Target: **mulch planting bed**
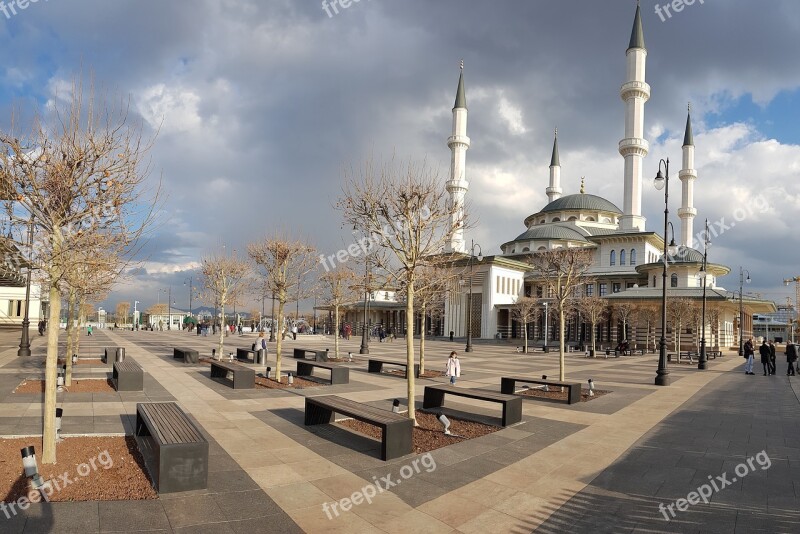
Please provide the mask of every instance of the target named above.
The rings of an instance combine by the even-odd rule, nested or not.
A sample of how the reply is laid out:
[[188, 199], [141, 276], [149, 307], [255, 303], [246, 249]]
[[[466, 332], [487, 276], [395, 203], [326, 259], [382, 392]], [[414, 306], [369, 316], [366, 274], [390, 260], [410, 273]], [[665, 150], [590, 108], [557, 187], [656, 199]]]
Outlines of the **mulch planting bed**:
[[[426, 370], [425, 372], [420, 374], [419, 378], [433, 378], [444, 377], [446, 373], [442, 371], [434, 371]], [[395, 369], [391, 369], [393, 370], [383, 371], [382, 374], [389, 374], [405, 378], [406, 374], [405, 370]]]
[[[424, 412], [417, 410], [416, 415], [418, 426], [413, 429], [412, 440], [414, 453], [423, 453], [444, 447], [449, 445], [495, 432], [502, 428], [493, 426], [452, 417], [448, 417], [451, 423], [450, 429], [451, 435], [445, 435], [441, 424], [435, 414]], [[354, 419], [349, 419], [336, 423], [378, 440], [382, 439], [380, 428]]]
[[[550, 391], [544, 391], [539, 388], [532, 388], [520, 391], [519, 394], [526, 396], [561, 400], [566, 402], [568, 399], [568, 388], [564, 388], [563, 393], [558, 386], [550, 386]], [[581, 402], [587, 402], [613, 392], [610, 390], [594, 390], [595, 396], [589, 396], [589, 391], [585, 389], [582, 389], [581, 394]]]
[[280, 382], [277, 381], [271, 378], [256, 377], [255, 381], [256, 385], [262, 388], [273, 389], [300, 389], [308, 387], [316, 387], [325, 385], [326, 384], [297, 377], [293, 378], [293, 385], [288, 385], [288, 377], [282, 377]]
[[[64, 391], [76, 393], [91, 393], [116, 392], [113, 385], [112, 380], [103, 378], [105, 379], [72, 379], [72, 386], [64, 386]], [[24, 380], [12, 393], [44, 393], [45, 380]]]
[[12, 502], [29, 494], [29, 480], [25, 477], [20, 454], [21, 449], [31, 445], [35, 447], [38, 469], [43, 478], [51, 481], [52, 492], [49, 496], [50, 501], [142, 500], [158, 498], [146, 473], [143, 461], [133, 437], [107, 437], [82, 437], [66, 438], [56, 446], [57, 463], [44, 465], [41, 460], [42, 442], [40, 437], [30, 438], [0, 439], [0, 498], [4, 502]]
[[[104, 366], [106, 365], [101, 358], [87, 358], [83, 357], [78, 359], [73, 365], [84, 366]], [[66, 364], [65, 360], [60, 359], [56, 361], [58, 366], [62, 366]], [[43, 362], [41, 366], [44, 367], [46, 366], [46, 362]]]

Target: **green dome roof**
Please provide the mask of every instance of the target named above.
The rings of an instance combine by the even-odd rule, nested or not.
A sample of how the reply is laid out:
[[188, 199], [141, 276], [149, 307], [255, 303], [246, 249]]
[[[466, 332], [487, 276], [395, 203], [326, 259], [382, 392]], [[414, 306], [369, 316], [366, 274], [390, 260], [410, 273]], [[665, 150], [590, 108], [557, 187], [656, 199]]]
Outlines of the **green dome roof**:
[[[669, 263], [703, 263], [703, 253], [689, 247], [680, 246], [674, 255], [668, 255]], [[659, 257], [658, 263], [662, 262], [663, 255]]]
[[589, 194], [573, 194], [562, 197], [551, 202], [544, 207], [541, 212], [548, 212], [568, 210], [577, 210], [600, 211], [610, 212], [622, 214], [622, 211], [614, 204], [598, 196]]
[[587, 242], [587, 240], [583, 234], [573, 228], [555, 224], [547, 224], [549, 225], [534, 226], [516, 238], [512, 241], [542, 240], [547, 239], [567, 240]]

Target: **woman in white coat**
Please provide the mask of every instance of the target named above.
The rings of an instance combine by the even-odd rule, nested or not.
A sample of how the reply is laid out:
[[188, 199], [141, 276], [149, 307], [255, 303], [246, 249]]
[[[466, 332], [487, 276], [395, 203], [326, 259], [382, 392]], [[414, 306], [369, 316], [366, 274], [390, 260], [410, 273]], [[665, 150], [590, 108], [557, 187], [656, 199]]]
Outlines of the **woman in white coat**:
[[460, 377], [460, 362], [457, 353], [454, 351], [452, 351], [447, 362], [446, 367], [446, 376], [450, 378], [450, 384], [455, 385], [457, 377]]

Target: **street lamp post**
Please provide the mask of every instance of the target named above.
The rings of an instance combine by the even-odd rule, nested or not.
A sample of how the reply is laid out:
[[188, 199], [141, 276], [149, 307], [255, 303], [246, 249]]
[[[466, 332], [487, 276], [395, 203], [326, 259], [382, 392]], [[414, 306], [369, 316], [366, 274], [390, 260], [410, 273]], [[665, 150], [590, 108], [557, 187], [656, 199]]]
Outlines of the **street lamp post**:
[[478, 249], [477, 260], [482, 262], [482, 250], [480, 246], [472, 240], [471, 243], [469, 265], [470, 274], [469, 281], [469, 294], [467, 314], [467, 344], [466, 342], [465, 352], [473, 352], [472, 339], [472, 296], [473, 274], [473, 260], [476, 256], [475, 253], [475, 249]]
[[[659, 346], [659, 357], [657, 373], [655, 380], [655, 385], [666, 386], [670, 384], [669, 373], [667, 366], [666, 344], [667, 286], [667, 278], [668, 252], [674, 253], [676, 248], [674, 241], [674, 230], [673, 233], [673, 239], [668, 243], [669, 216], [668, 201], [669, 163], [669, 158], [660, 160], [657, 174], [654, 181], [654, 185], [657, 190], [664, 189], [665, 193], [664, 228], [664, 243], [662, 259], [663, 263], [662, 278], [662, 298], [661, 321], [661, 334]], [[662, 163], [666, 171], [662, 174]]]
[[[29, 257], [26, 275], [26, 289], [24, 311], [24, 315], [22, 325], [21, 339], [17, 355], [26, 357], [31, 355], [29, 333], [29, 327], [30, 323], [29, 316], [30, 298], [31, 278], [32, 264]], [[34, 226], [32, 215], [29, 221], [28, 244], [29, 253], [32, 254], [32, 246]]]
[[700, 273], [703, 283], [702, 303], [701, 322], [701, 331], [700, 352], [698, 365], [698, 369], [703, 370], [707, 369], [706, 336], [705, 338], [706, 324], [706, 295], [708, 274], [707, 261], [707, 255], [709, 240], [709, 234], [708, 219], [706, 219], [704, 238], [704, 252], [702, 269]]
[[171, 330], [171, 323], [172, 325], [171, 316], [171, 307], [172, 303], [171, 296], [171, 286], [169, 286], [168, 291], [168, 330]]
[[193, 316], [192, 310], [193, 288], [193, 279], [194, 278], [190, 277], [186, 279], [185, 279], [183, 283], [184, 286], [186, 286], [186, 280], [189, 280], [189, 309], [190, 317]]
[[[744, 334], [743, 325], [743, 286], [745, 282], [749, 284], [751, 280], [749, 271], [740, 267], [740, 275], [739, 308], [739, 349], [738, 353], [740, 357], [744, 355], [743, 340], [743, 332]], [[744, 275], [745, 271], [747, 273], [747, 277], [745, 281]]]
[[[795, 277], [783, 280], [784, 283], [787, 287], [791, 282], [795, 282], [795, 313], [800, 315], [800, 275]], [[789, 338], [793, 344], [795, 340], [794, 331], [794, 326], [795, 316], [794, 318], [790, 307], [787, 311], [789, 328]], [[788, 297], [787, 299], [787, 305], [789, 302]]]
[[545, 310], [543, 336], [544, 336], [543, 343], [543, 351], [546, 352], [548, 351], [547, 345], [548, 339], [548, 325], [549, 321], [548, 312], [548, 307], [549, 303], [545, 300], [544, 305]]
[[359, 350], [359, 354], [369, 354], [368, 318], [369, 290], [369, 258], [367, 258], [365, 262], [365, 286], [364, 309], [364, 323], [362, 331], [362, 336], [361, 345]]

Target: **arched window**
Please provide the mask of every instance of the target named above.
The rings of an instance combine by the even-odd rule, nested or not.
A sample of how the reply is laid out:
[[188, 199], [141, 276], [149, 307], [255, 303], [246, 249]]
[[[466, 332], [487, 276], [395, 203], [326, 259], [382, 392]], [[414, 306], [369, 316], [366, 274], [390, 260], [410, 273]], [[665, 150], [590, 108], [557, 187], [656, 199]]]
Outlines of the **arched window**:
[[539, 251], [543, 251], [547, 250], [545, 246], [540, 246], [537, 250]]
[[610, 253], [610, 265], [612, 266], [616, 265], [616, 253], [613, 249]]
[[631, 249], [630, 252], [630, 265], [634, 266], [635, 264], [636, 266], [636, 251], [635, 249]]
[[551, 222], [560, 222], [560, 218], [558, 217], [554, 217]]
[[626, 261], [626, 252], [624, 249], [620, 251], [620, 264], [621, 266], [625, 265]]
[[576, 221], [577, 219], [577, 217], [576, 216], [572, 216], [570, 217], [569, 217], [568, 221]]
[[656, 277], [654, 274], [653, 279], [652, 286], [655, 287], [656, 287], [657, 282], [656, 281]]
[[678, 287], [678, 275], [674, 273], [671, 276], [671, 277], [670, 287], [674, 287], [672, 288]]
[[594, 217], [590, 216], [586, 218], [586, 221], [594, 222], [595, 221]]
[[531, 250], [527, 247], [524, 247], [522, 250], [523, 254], [524, 252], [528, 252]]

